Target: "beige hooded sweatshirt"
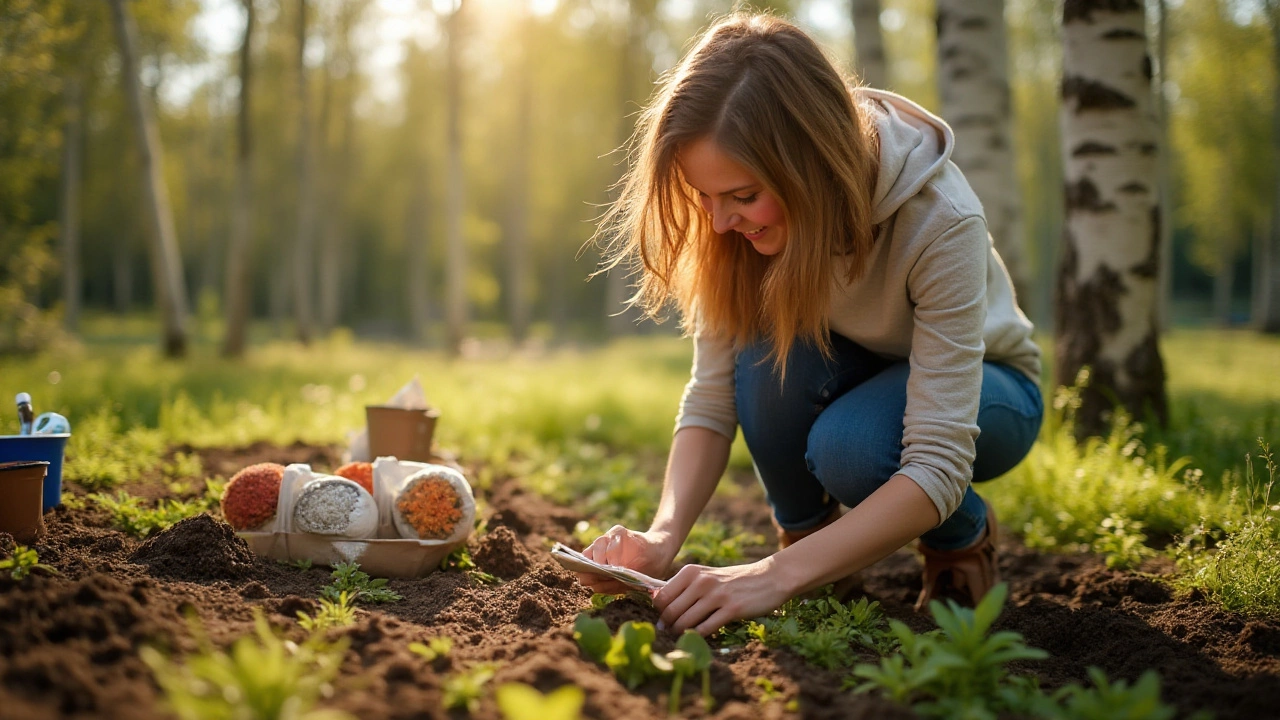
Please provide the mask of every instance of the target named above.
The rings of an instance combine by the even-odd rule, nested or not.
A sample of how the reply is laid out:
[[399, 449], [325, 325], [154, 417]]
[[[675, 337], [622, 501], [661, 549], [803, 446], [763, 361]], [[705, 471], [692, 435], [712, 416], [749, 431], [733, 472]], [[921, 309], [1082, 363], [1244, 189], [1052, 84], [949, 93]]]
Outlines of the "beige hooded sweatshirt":
[[[945, 123], [916, 104], [893, 93], [866, 88], [854, 90], [855, 101], [868, 110], [879, 131], [880, 164], [873, 200], [874, 246], [865, 272], [851, 284], [840, 271], [831, 280], [829, 329], [885, 357], [910, 362], [900, 473], [909, 477], [927, 493], [944, 520], [955, 510], [972, 478], [983, 360], [1005, 363], [1039, 381], [1041, 353], [1031, 337], [1032, 325], [1016, 305], [1010, 279], [988, 235], [981, 204], [956, 165], [950, 161], [955, 136]], [[705, 427], [733, 439], [737, 425], [734, 390], [735, 349], [731, 340], [696, 333], [692, 377], [682, 397], [676, 428]]]

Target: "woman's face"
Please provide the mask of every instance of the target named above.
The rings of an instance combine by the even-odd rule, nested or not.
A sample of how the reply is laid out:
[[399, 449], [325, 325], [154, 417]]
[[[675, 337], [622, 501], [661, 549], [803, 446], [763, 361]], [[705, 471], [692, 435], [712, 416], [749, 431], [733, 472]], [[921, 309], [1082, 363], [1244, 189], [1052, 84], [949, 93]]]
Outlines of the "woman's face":
[[787, 241], [787, 231], [782, 204], [751, 172], [732, 159], [710, 138], [702, 138], [684, 147], [679, 154], [678, 163], [685, 179], [698, 192], [703, 208], [711, 217], [714, 230], [721, 234], [736, 232], [752, 244], [753, 248], [762, 255], [772, 256], [782, 251]]

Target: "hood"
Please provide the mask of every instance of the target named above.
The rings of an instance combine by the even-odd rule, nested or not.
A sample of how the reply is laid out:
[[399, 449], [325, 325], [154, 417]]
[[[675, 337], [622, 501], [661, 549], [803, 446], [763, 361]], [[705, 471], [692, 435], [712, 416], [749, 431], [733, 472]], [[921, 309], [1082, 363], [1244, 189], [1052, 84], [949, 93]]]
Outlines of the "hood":
[[861, 88], [854, 92], [876, 124], [880, 144], [878, 174], [873, 196], [872, 224], [880, 224], [891, 216], [941, 170], [950, 159], [954, 145], [954, 133], [944, 121], [910, 100], [890, 92], [869, 88]]

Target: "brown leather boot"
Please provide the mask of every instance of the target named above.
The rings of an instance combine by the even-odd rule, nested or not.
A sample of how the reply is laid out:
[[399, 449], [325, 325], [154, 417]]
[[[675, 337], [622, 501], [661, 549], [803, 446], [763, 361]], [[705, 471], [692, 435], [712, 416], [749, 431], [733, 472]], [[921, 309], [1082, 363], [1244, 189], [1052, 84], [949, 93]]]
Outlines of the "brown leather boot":
[[987, 504], [987, 523], [983, 536], [969, 547], [951, 551], [936, 550], [927, 546], [921, 541], [917, 541], [917, 547], [924, 557], [923, 587], [914, 608], [918, 612], [926, 611], [931, 600], [952, 599], [968, 607], [974, 607], [999, 580], [998, 557], [997, 553], [998, 525], [992, 506]]
[[[812, 528], [798, 531], [788, 531], [779, 526], [775, 518], [773, 522], [777, 533], [779, 550], [783, 549], [816, 532], [832, 524], [842, 516], [844, 508], [838, 505], [833, 508], [829, 515]], [[833, 584], [831, 596], [838, 600], [843, 601], [856, 590], [861, 587], [861, 580], [858, 573], [854, 573], [837, 581]], [[813, 590], [801, 597], [815, 597], [820, 596], [819, 590]]]
[[835, 522], [842, 514], [842, 506], [836, 505], [829, 514], [813, 527], [796, 531], [785, 530], [777, 522], [776, 518], [772, 519], [777, 535], [779, 551], [820, 530]]

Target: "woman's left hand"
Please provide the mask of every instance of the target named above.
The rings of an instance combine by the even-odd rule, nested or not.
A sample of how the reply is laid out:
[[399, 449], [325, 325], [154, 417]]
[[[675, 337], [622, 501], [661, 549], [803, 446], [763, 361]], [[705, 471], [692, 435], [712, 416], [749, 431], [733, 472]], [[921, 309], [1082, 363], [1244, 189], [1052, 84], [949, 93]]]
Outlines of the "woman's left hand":
[[706, 637], [731, 621], [761, 616], [779, 607], [790, 598], [772, 557], [751, 564], [729, 567], [684, 566], [654, 597], [654, 604], [661, 612], [660, 623], [676, 634], [691, 628]]

